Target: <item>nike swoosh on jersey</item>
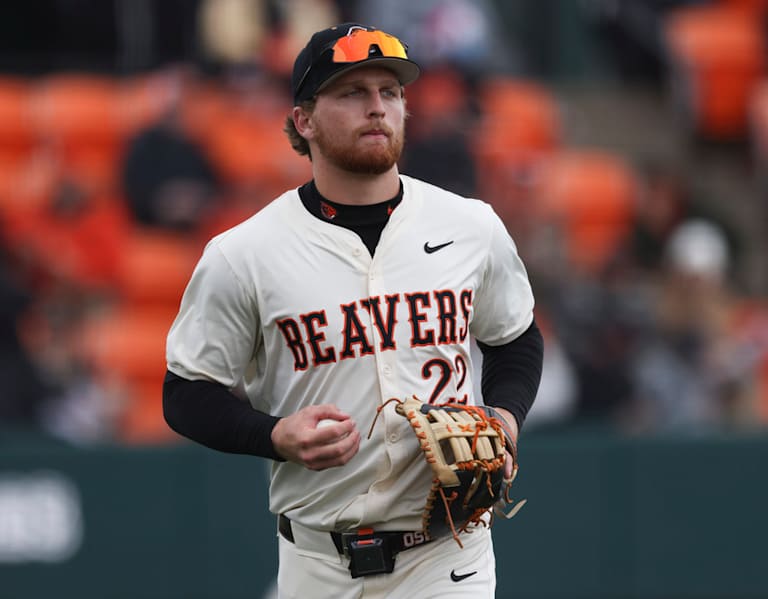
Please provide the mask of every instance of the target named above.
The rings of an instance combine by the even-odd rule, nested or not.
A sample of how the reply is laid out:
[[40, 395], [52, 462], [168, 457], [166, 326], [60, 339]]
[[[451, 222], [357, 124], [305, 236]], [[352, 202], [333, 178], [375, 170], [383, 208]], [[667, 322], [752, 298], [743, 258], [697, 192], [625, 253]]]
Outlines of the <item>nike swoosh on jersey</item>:
[[456, 574], [454, 569], [450, 574], [451, 580], [455, 582], [459, 582], [478, 573], [474, 571], [464, 574]]
[[429, 246], [429, 242], [425, 242], [423, 250], [428, 254], [436, 252], [454, 243], [454, 241], [452, 240], [445, 243], [433, 246]]

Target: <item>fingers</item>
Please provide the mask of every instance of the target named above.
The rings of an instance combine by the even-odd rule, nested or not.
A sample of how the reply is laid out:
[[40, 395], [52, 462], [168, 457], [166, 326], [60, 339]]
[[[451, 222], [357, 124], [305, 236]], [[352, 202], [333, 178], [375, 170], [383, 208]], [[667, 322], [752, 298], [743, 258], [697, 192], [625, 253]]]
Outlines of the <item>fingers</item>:
[[333, 467], [341, 466], [349, 462], [356, 454], [359, 448], [361, 437], [358, 431], [355, 430], [341, 438], [337, 438], [329, 443], [309, 446], [300, 452], [299, 457], [304, 466], [312, 470], [321, 470]]
[[514, 465], [514, 461], [512, 456], [510, 452], [506, 450], [506, 458], [504, 468], [504, 479], [509, 480], [512, 478]]
[[300, 464], [309, 469], [318, 470], [344, 465], [358, 452], [360, 441], [360, 435], [352, 419], [332, 405], [309, 406], [278, 421], [272, 432], [272, 440], [278, 454], [288, 461]]

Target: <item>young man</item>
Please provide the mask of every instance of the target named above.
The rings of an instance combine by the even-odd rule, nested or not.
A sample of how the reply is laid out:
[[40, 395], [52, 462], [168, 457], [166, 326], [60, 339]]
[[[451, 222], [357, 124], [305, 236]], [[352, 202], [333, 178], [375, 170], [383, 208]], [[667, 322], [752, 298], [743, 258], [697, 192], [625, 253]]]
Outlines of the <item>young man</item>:
[[[405, 44], [382, 32], [352, 23], [317, 32], [296, 59], [292, 80], [294, 106], [286, 128], [293, 147], [312, 160], [313, 181], [287, 192], [245, 222], [211, 240], [195, 269], [168, 337], [164, 411], [169, 425], [181, 434], [217, 450], [255, 455], [273, 459], [269, 509], [279, 516], [280, 597], [493, 597], [496, 584], [491, 534], [485, 526], [463, 536], [463, 549], [450, 537], [423, 542], [421, 518], [432, 475], [405, 418], [384, 408], [370, 438], [366, 434], [379, 406], [391, 398], [417, 397], [437, 404], [452, 400], [474, 404], [469, 338], [476, 337], [484, 354], [483, 391], [485, 402], [498, 408], [515, 436], [536, 394], [541, 372], [542, 338], [533, 320], [533, 296], [524, 268], [502, 223], [487, 204], [465, 198], [398, 173], [397, 162], [403, 146], [406, 109], [403, 87], [417, 78], [420, 68], [407, 58]], [[393, 571], [352, 577], [346, 543], [364, 528], [396, 547]]]

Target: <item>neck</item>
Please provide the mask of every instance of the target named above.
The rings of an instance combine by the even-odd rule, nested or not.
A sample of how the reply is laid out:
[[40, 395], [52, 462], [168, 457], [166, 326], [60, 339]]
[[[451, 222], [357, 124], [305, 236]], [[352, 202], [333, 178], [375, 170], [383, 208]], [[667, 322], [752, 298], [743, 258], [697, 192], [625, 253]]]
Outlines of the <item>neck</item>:
[[313, 165], [313, 176], [317, 189], [322, 196], [336, 203], [352, 205], [365, 205], [374, 204], [386, 201], [397, 195], [400, 189], [399, 173], [396, 165], [386, 172], [380, 175], [360, 174], [347, 172], [330, 166]]

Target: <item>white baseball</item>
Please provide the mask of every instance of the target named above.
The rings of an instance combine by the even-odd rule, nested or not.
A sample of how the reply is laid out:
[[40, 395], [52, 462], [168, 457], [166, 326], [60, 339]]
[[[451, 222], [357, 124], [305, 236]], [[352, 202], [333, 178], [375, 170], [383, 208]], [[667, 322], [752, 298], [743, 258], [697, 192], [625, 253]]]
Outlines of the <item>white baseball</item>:
[[[340, 421], [333, 419], [322, 419], [316, 424], [316, 429], [320, 429], [334, 424]], [[344, 433], [338, 440], [346, 438], [350, 433]]]

